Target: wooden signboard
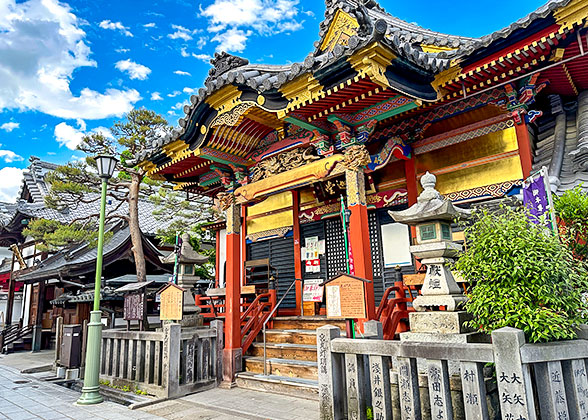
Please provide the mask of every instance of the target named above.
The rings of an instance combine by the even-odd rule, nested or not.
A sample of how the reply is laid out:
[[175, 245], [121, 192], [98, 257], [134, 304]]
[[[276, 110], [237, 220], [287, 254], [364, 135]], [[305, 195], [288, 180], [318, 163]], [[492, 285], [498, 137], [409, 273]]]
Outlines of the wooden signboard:
[[160, 320], [169, 320], [178, 321], [182, 319], [183, 311], [183, 303], [184, 289], [172, 283], [169, 283], [157, 292], [160, 297]]
[[361, 278], [345, 274], [340, 274], [325, 283], [326, 289], [326, 300], [327, 318], [358, 319], [366, 319], [365, 289], [365, 283], [370, 281]]
[[144, 298], [144, 293], [134, 293], [125, 295], [124, 300], [124, 320], [129, 321], [135, 320], [140, 322], [143, 318]]

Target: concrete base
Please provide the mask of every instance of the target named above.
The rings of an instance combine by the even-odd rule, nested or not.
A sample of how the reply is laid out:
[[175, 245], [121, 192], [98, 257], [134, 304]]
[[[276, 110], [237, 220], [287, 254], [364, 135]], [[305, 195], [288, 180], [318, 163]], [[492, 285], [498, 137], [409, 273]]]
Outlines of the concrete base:
[[184, 314], [180, 323], [181, 327], [184, 328], [195, 327], [199, 327], [203, 326], [203, 317], [199, 312], [188, 313], [184, 312]]
[[231, 384], [235, 381], [236, 374], [242, 370], [242, 351], [241, 347], [236, 349], [223, 349], [223, 382]]
[[453, 312], [441, 311], [436, 311], [434, 312], [413, 312], [409, 314], [410, 331], [416, 333], [430, 333], [453, 334], [458, 334], [472, 332], [473, 329], [463, 326], [464, 322], [471, 320], [472, 316], [464, 311]]
[[60, 378], [64, 379], [66, 374], [66, 368], [61, 366], [58, 366], [56, 369], [56, 375], [59, 379]]
[[76, 368], [77, 369], [66, 369], [65, 372], [65, 379], [68, 380], [75, 380], [79, 378], [80, 376], [80, 369]]

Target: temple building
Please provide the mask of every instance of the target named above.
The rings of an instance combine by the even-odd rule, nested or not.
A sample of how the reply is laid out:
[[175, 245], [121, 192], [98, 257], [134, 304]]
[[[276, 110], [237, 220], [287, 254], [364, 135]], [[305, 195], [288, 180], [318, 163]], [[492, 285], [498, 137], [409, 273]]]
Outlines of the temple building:
[[[588, 10], [587, 0], [554, 0], [502, 30], [477, 39], [438, 33], [394, 17], [374, 0], [329, 0], [314, 49], [304, 61], [286, 65], [251, 64], [247, 59], [224, 53], [216, 54], [204, 85], [184, 108], [185, 115], [171, 136], [155, 140], [151, 151], [136, 157], [152, 178], [174, 182], [178, 190], [214, 197], [226, 215], [226, 225], [216, 224], [223, 240], [217, 241], [219, 260], [217, 274], [221, 286], [226, 284], [225, 373], [240, 362], [242, 337], [240, 322], [241, 287], [248, 286], [250, 261], [267, 260], [267, 271], [275, 272], [277, 299], [285, 298], [277, 312], [282, 315], [303, 315], [303, 281], [331, 278], [342, 271], [370, 281], [365, 287], [366, 318], [375, 319], [380, 298], [395, 279], [394, 267], [400, 266], [405, 273], [414, 272], [417, 264], [407, 250], [417, 232], [391, 219], [387, 210], [403, 210], [414, 204], [421, 189], [419, 179], [428, 171], [437, 177], [436, 189], [445, 197], [462, 206], [519, 195], [523, 180], [542, 166], [548, 166], [552, 189], [557, 195], [582, 183], [588, 189], [588, 51], [586, 21]], [[460, 232], [444, 232], [457, 240]]]

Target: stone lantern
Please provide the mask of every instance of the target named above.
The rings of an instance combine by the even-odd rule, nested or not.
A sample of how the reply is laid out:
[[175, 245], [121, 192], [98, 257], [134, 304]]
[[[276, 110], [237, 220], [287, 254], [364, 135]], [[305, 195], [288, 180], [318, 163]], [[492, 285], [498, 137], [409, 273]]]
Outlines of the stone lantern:
[[[435, 188], [437, 178], [428, 172], [420, 179], [423, 190], [415, 204], [406, 210], [402, 211], [389, 211], [390, 216], [397, 222], [415, 226], [417, 231], [416, 244], [410, 247], [410, 252], [427, 267], [426, 274], [420, 296], [414, 300], [413, 305], [416, 312], [410, 314], [410, 320], [411, 332], [406, 334], [418, 333], [447, 334], [459, 334], [463, 332], [462, 324], [467, 318], [467, 313], [459, 310], [468, 299], [463, 294], [448, 266], [462, 249], [462, 245], [452, 242], [451, 223], [457, 217], [469, 217], [470, 211], [453, 206], [451, 201], [443, 198]], [[439, 311], [440, 307], [444, 307], [445, 311]]]
[[194, 326], [202, 324], [202, 318], [200, 315], [200, 308], [196, 306], [193, 291], [199, 288], [202, 281], [199, 276], [195, 275], [195, 266], [203, 264], [208, 261], [208, 257], [200, 254], [194, 250], [190, 243], [190, 236], [185, 232], [181, 237], [181, 243], [179, 253], [173, 252], [162, 261], [168, 264], [175, 264], [177, 256], [178, 262], [177, 281], [177, 285], [185, 290], [183, 301], [183, 313], [182, 326]]

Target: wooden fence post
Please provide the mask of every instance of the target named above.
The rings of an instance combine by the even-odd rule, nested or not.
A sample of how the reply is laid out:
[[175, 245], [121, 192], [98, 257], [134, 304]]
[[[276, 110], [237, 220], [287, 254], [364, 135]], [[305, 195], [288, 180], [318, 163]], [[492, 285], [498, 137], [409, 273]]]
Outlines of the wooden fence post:
[[340, 338], [341, 330], [337, 327], [326, 325], [317, 329], [317, 349], [318, 371], [319, 393], [319, 413], [321, 420], [343, 420], [345, 417], [344, 413], [345, 403], [344, 398], [345, 394], [344, 389], [345, 386], [344, 381], [342, 361], [342, 354], [331, 353], [331, 341], [336, 338]]
[[80, 371], [82, 371], [82, 369], [85, 365], [86, 352], [87, 348], [87, 340], [88, 324], [88, 320], [84, 320], [82, 326], [82, 338], [81, 355], [81, 359]]
[[219, 385], [222, 381], [222, 375], [223, 371], [222, 366], [224, 343], [224, 337], [223, 322], [220, 320], [215, 320], [210, 323], [211, 327], [216, 329], [216, 340], [215, 363], [215, 370], [217, 385]]
[[509, 327], [504, 327], [492, 332], [492, 342], [494, 350], [494, 355], [502, 419], [519, 419], [536, 420], [535, 406], [529, 365], [523, 365], [520, 350], [525, 343], [524, 331]]
[[179, 391], [180, 356], [181, 334], [181, 327], [179, 324], [169, 323], [164, 325], [163, 329], [164, 333], [162, 364], [162, 386], [167, 397], [173, 397], [177, 395]]
[[63, 334], [63, 318], [64, 317], [60, 316], [56, 318], [56, 329], [55, 354], [55, 358], [54, 365], [56, 366], [60, 363], [61, 353], [61, 349]]

